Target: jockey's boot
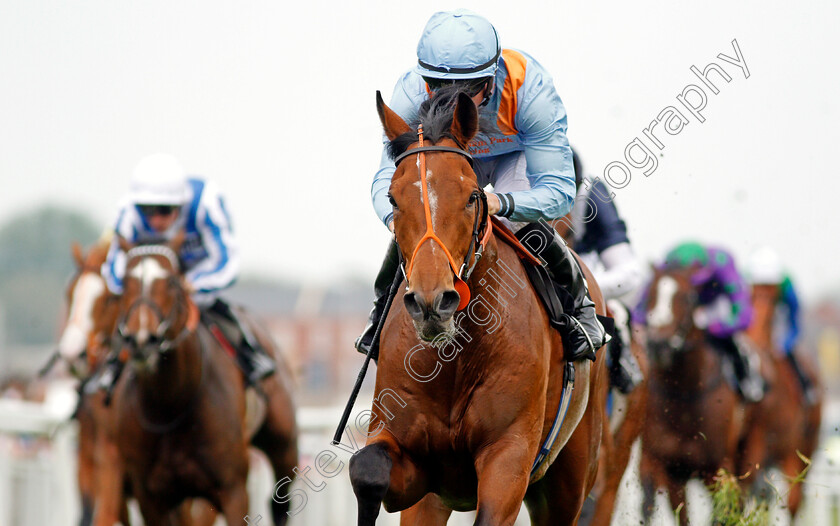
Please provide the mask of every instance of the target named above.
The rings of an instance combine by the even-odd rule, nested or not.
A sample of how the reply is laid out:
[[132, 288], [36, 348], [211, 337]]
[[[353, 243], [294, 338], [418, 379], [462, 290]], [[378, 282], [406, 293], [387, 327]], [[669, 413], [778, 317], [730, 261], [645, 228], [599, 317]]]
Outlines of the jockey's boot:
[[611, 339], [608, 346], [609, 354], [609, 375], [611, 385], [623, 394], [629, 394], [643, 379], [643, 375], [638, 362], [630, 351], [628, 343], [624, 341], [622, 331], [619, 331], [619, 337]]
[[102, 365], [96, 374], [96, 380], [88, 383], [105, 392], [105, 399], [104, 401], [106, 406], [110, 405], [111, 397], [117, 382], [123, 370], [125, 363], [119, 357], [119, 352], [112, 352]]
[[617, 337], [610, 339], [609, 346], [608, 363], [611, 385], [616, 388], [623, 394], [629, 394], [644, 378], [640, 365], [632, 352], [632, 340], [630, 322], [630, 312], [623, 304], [616, 300], [607, 302], [614, 318]]
[[[358, 352], [367, 355], [372, 345], [375, 333], [380, 319], [388, 314], [384, 310], [386, 305], [390, 287], [399, 269], [399, 247], [392, 238], [389, 245], [384, 259], [374, 284], [374, 305], [369, 315], [368, 322], [362, 333], [355, 341], [355, 346]], [[372, 357], [374, 361], [378, 361], [378, 348]]]
[[736, 337], [723, 339], [728, 343], [725, 347], [729, 352], [732, 359], [738, 383], [738, 390], [746, 402], [758, 402], [763, 398], [765, 390], [765, 383], [759, 369], [758, 359], [750, 349], [747, 344]]
[[547, 242], [544, 249], [537, 252], [545, 260], [547, 269], [553, 280], [568, 292], [573, 299], [574, 311], [570, 314], [565, 312], [567, 330], [566, 334], [567, 342], [571, 347], [571, 356], [575, 359], [585, 358], [595, 359], [595, 351], [604, 345], [608, 340], [606, 332], [596, 315], [595, 305], [589, 295], [584, 275], [576, 259], [564, 241], [549, 227], [542, 223], [533, 223]]
[[805, 403], [810, 406], [813, 405], [817, 402], [817, 393], [812, 381], [802, 367], [794, 352], [792, 351], [787, 353], [786, 357], [794, 372], [801, 386]]
[[227, 321], [238, 333], [230, 342], [235, 346], [237, 363], [244, 374], [249, 385], [258, 386], [262, 380], [272, 375], [276, 369], [274, 361], [248, 327], [228, 304], [221, 299], [217, 299], [207, 310]]

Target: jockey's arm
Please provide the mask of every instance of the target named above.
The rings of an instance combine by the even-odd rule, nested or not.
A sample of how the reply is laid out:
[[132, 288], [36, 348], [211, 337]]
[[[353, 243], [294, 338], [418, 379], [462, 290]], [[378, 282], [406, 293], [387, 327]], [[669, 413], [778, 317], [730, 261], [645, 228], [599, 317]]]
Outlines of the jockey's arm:
[[563, 217], [571, 211], [576, 193], [575, 178], [571, 150], [566, 136], [567, 122], [566, 111], [549, 75], [532, 61], [528, 67], [525, 84], [520, 88], [518, 106], [515, 122], [525, 154], [527, 176], [531, 186], [530, 190], [516, 191], [504, 195], [501, 215], [515, 222], [534, 222], [540, 219], [550, 221]]
[[[415, 114], [420, 105], [427, 96], [425, 89], [425, 84], [417, 73], [407, 72], [398, 81], [394, 89], [389, 106], [395, 112], [401, 117], [408, 122]], [[375, 212], [382, 222], [388, 226], [393, 217], [393, 209], [387, 196], [390, 186], [392, 177], [396, 169], [393, 161], [388, 155], [385, 147], [383, 146], [380, 166], [373, 179], [371, 187], [371, 196]], [[387, 137], [383, 135], [383, 142], [387, 145]]]
[[789, 276], [786, 275], [780, 286], [781, 301], [787, 306], [788, 314], [788, 324], [787, 331], [783, 345], [786, 353], [792, 353], [798, 340], [800, 331], [799, 320], [799, 301], [792, 282]]
[[127, 241], [132, 243], [136, 241], [138, 229], [142, 227], [142, 221], [135, 207], [130, 204], [124, 204], [120, 209], [114, 231], [116, 235], [112, 235], [106, 261], [102, 264], [101, 272], [111, 292], [118, 295], [123, 292], [123, 280], [126, 262], [126, 256], [120, 248], [119, 240], [120, 236]]
[[710, 254], [710, 264], [714, 265], [714, 275], [723, 293], [730, 302], [731, 307], [726, 314], [710, 324], [709, 331], [716, 336], [730, 336], [739, 331], [747, 329], [750, 323], [752, 316], [751, 298], [748, 286], [738, 271], [731, 256], [722, 250], [716, 250]]
[[196, 216], [196, 228], [200, 235], [202, 243], [208, 256], [186, 273], [186, 279], [193, 291], [195, 299], [199, 299], [204, 295], [210, 295], [233, 284], [239, 274], [240, 260], [238, 248], [232, 233], [231, 223], [221, 197], [213, 184], [207, 183]]

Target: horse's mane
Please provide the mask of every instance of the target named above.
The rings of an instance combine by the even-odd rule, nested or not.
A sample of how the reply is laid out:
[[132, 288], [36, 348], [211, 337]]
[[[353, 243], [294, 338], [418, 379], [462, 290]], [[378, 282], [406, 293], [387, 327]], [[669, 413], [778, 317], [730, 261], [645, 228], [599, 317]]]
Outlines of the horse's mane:
[[[436, 143], [445, 138], [452, 140], [462, 149], [466, 149], [467, 145], [459, 143], [451, 133], [455, 104], [459, 93], [465, 92], [462, 86], [453, 85], [443, 87], [435, 92], [435, 96], [423, 102], [414, 117], [407, 122], [412, 131], [403, 134], [388, 143], [386, 147], [388, 155], [393, 159], [407, 150], [410, 145], [418, 141], [417, 127], [423, 124], [424, 140]], [[481, 106], [479, 113], [479, 135], [497, 131], [494, 114]]]

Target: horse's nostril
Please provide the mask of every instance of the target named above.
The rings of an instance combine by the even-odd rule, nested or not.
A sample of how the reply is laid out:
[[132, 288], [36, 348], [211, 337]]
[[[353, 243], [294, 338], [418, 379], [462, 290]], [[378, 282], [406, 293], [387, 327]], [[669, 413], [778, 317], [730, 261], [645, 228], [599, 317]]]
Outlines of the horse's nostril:
[[454, 290], [448, 290], [439, 294], [436, 299], [436, 311], [441, 318], [448, 318], [455, 312], [460, 302], [460, 296], [458, 292]]
[[413, 319], [418, 320], [422, 320], [425, 316], [425, 309], [422, 300], [413, 292], [409, 292], [404, 295], [404, 302], [406, 309]]

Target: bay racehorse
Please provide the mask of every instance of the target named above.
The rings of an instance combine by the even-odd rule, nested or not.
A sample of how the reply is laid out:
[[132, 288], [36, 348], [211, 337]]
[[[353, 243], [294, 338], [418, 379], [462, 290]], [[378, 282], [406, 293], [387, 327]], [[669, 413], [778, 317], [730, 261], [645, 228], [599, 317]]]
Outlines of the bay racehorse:
[[[190, 298], [177, 255], [184, 238], [183, 232], [168, 244], [132, 246], [121, 240], [127, 259], [117, 332], [131, 358], [114, 391], [111, 445], [101, 454], [108, 468], [98, 489], [95, 525], [112, 525], [117, 520], [116, 512], [123, 495], [123, 481], [126, 476], [147, 524], [184, 524], [183, 511], [177, 507], [187, 498], [204, 498], [219, 511], [230, 525], [241, 525], [248, 512], [247, 478], [249, 441], [265, 453], [278, 480], [293, 476], [297, 460], [297, 430], [290, 392], [290, 374], [269, 338], [255, 323], [250, 325], [262, 345], [277, 358], [277, 373], [261, 383], [266, 405], [265, 416], [251, 436], [246, 419], [246, 393], [243, 376], [225, 347], [199, 321], [199, 310]], [[288, 503], [271, 501], [274, 524], [286, 524]]]
[[[791, 481], [807, 467], [797, 452], [808, 458], [813, 456], [819, 436], [822, 403], [821, 399], [809, 406], [805, 401], [801, 385], [790, 365], [776, 345], [773, 339], [775, 314], [780, 292], [778, 285], [753, 285], [752, 304], [754, 317], [746, 333], [761, 355], [762, 374], [768, 381], [767, 393], [751, 416], [748, 426], [754, 430], [755, 439], [746, 442], [739, 473], [750, 473], [745, 483], [761, 483], [766, 469], [777, 466]], [[791, 486], [787, 495], [787, 508], [794, 518], [801, 504], [803, 488], [800, 482]], [[814, 385], [819, 387], [819, 379], [812, 364], [800, 357]]]
[[[524, 498], [534, 525], [574, 525], [596, 477], [603, 424], [607, 377], [602, 350], [594, 362], [584, 359], [567, 366], [560, 333], [549, 325], [548, 313], [531, 287], [518, 255], [487, 218], [487, 203], [464, 149], [479, 130], [478, 109], [464, 92], [447, 99], [440, 92], [419, 111], [423, 136], [389, 108], [377, 92], [377, 110], [391, 145], [403, 144], [407, 159], [398, 163], [390, 186], [396, 236], [405, 265], [406, 286], [398, 295], [383, 327], [369, 435], [365, 446], [350, 460], [350, 477], [358, 501], [358, 525], [373, 526], [382, 504], [388, 512], [402, 511], [401, 525], [444, 525], [452, 510], [477, 510], [475, 525], [513, 525]], [[564, 385], [564, 370], [576, 370], [576, 389], [566, 392], [568, 407], [562, 425], [552, 430]], [[558, 436], [545, 464], [535, 462], [551, 430]], [[588, 270], [584, 270], [599, 314], [606, 314], [600, 292]]]
[[[78, 466], [77, 479], [81, 500], [82, 514], [79, 525], [88, 526], [93, 522], [97, 492], [97, 479], [110, 468], [106, 464], [98, 466], [103, 452], [114, 446], [110, 441], [112, 434], [108, 432], [112, 419], [110, 407], [105, 401], [106, 393], [99, 388], [97, 373], [111, 351], [112, 339], [119, 313], [119, 297], [110, 292], [99, 270], [106, 259], [110, 243], [110, 238], [102, 238], [85, 253], [78, 243], [74, 243], [71, 250], [76, 270], [66, 289], [67, 317], [58, 345], [57, 353], [82, 380], [79, 390], [79, 399], [75, 414], [78, 425]], [[206, 503], [188, 502], [182, 506], [181, 515], [185, 522], [194, 526], [208, 526], [214, 522], [215, 514]], [[119, 508], [120, 523], [130, 526], [127, 504], [131, 489], [125, 484], [125, 493]]]
[[[692, 280], [695, 269], [691, 267], [656, 268], [645, 298], [644, 308], [647, 326], [646, 343], [650, 358], [649, 393], [645, 426], [642, 435], [642, 455], [640, 473], [644, 495], [643, 512], [646, 521], [650, 521], [656, 490], [663, 487], [667, 490], [673, 511], [685, 502], [685, 485], [692, 478], [700, 478], [708, 486], [720, 467], [734, 474], [739, 466], [739, 449], [745, 434], [745, 406], [724, 377], [722, 354], [710, 346], [704, 331], [694, 324], [693, 314], [698, 305], [698, 291]], [[679, 514], [681, 525], [689, 523], [685, 511]]]

